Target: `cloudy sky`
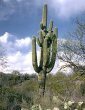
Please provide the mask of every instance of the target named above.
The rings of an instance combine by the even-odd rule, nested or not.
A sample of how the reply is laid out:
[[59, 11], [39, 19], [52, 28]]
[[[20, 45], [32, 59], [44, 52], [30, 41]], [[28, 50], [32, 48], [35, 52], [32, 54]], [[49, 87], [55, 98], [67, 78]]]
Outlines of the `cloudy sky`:
[[[39, 31], [39, 24], [41, 20], [42, 16], [42, 8], [44, 4], [48, 4], [48, 24], [50, 20], [53, 20], [54, 22], [54, 27], [58, 27], [59, 33], [59, 39], [66, 39], [66, 33], [71, 32], [74, 28], [74, 20], [79, 17], [83, 14], [85, 13], [85, 0], [0, 0], [0, 41], [6, 50], [7, 60], [8, 58], [8, 64], [7, 71], [18, 70], [24, 72], [33, 73], [34, 71], [32, 67], [31, 58], [31, 40], [34, 34], [35, 35], [37, 36]], [[57, 68], [59, 65], [57, 62], [56, 64], [53, 71], [54, 72], [56, 72]], [[39, 50], [38, 52], [38, 57], [39, 55]]]

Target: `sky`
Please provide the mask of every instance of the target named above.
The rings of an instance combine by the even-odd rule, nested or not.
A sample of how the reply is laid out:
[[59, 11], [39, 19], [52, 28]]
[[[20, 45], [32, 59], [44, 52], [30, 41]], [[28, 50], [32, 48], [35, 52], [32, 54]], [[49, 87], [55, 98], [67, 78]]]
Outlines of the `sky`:
[[[0, 0], [0, 42], [6, 50], [6, 54], [8, 62], [8, 68], [7, 66], [6, 71], [10, 71], [17, 70], [21, 72], [28, 73], [34, 73], [34, 71], [32, 65], [32, 60], [31, 56], [32, 56], [31, 48], [31, 44], [32, 38], [34, 35], [37, 36], [40, 29], [40, 24], [42, 17], [42, 9], [44, 4], [47, 4], [48, 6], [48, 25], [51, 19], [54, 23], [54, 27], [58, 27], [58, 39], [67, 39], [67, 33], [73, 31], [75, 26], [74, 23], [76, 18], [78, 18], [85, 13], [85, 0]], [[56, 72], [60, 66], [61, 65], [64, 63], [57, 61], [53, 70], [54, 73], [57, 73]], [[39, 58], [39, 50], [37, 50], [38, 56]], [[3, 69], [4, 70], [5, 72], [5, 69]], [[69, 70], [68, 71], [69, 73]]]

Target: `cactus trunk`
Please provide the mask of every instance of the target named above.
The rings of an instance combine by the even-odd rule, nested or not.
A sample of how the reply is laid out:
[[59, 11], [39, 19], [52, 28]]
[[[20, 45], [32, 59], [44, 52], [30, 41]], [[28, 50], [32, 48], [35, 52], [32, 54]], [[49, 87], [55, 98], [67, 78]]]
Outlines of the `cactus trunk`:
[[[40, 73], [40, 75], [38, 76], [38, 83], [39, 83], [39, 94], [41, 97], [44, 96], [44, 93], [45, 93], [45, 85], [46, 85], [46, 73], [43, 70], [42, 73]], [[42, 75], [41, 75], [42, 74]]]
[[[45, 89], [46, 81], [46, 77], [47, 73], [49, 73], [53, 68], [56, 60], [57, 46], [57, 44], [58, 30], [56, 27], [53, 31], [53, 21], [51, 21], [48, 30], [47, 27], [47, 5], [44, 5], [43, 11], [42, 22], [40, 24], [40, 29], [41, 27], [39, 34], [40, 38], [38, 38], [34, 37], [32, 40], [32, 62], [35, 72], [39, 73], [38, 74], [39, 90], [40, 95], [42, 96], [43, 95], [44, 97]], [[36, 41], [39, 46], [40, 48], [40, 61], [38, 66], [37, 57], [36, 43]]]

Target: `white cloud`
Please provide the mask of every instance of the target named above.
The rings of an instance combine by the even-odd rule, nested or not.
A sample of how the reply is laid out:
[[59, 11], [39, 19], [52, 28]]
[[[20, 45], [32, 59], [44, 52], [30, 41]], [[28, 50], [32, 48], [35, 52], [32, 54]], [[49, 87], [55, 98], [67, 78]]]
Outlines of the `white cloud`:
[[19, 51], [13, 54], [8, 56], [8, 62], [9, 60], [8, 65], [9, 65], [7, 69], [6, 70], [10, 71], [17, 70], [21, 72], [22, 74], [23, 72], [26, 73], [26, 72], [30, 74], [35, 72], [34, 71], [32, 65], [32, 57], [31, 52], [29, 52], [25, 54], [24, 54]]
[[9, 37], [9, 33], [7, 32], [5, 32], [4, 35], [0, 36], [0, 42], [3, 43], [7, 43], [8, 37]]
[[48, 3], [51, 7], [52, 8], [53, 8], [56, 13], [59, 17], [63, 17], [67, 18], [72, 16], [76, 14], [80, 14], [81, 12], [85, 12], [85, 0], [51, 0], [49, 4], [49, 0]]
[[31, 44], [31, 39], [28, 37], [20, 39], [18, 39], [16, 40], [16, 44], [15, 45], [19, 47], [27, 46]]
[[[5, 49], [6, 47], [6, 52], [8, 64], [8, 67], [6, 68], [6, 72], [8, 71], [19, 70], [19, 71], [32, 73], [33, 71], [32, 66], [31, 62], [32, 64], [31, 51], [30, 53], [31, 46], [30, 48], [31, 39], [30, 37], [26, 37], [19, 39], [15, 36], [7, 32], [3, 34], [0, 38], [0, 40], [4, 46]], [[28, 51], [24, 53], [24, 52], [26, 48], [30, 49]], [[22, 51], [21, 49], [22, 46]], [[5, 46], [4, 44], [5, 42]], [[4, 70], [5, 72], [5, 69]]]
[[8, 61], [12, 63], [18, 62], [16, 61], [23, 56], [21, 54], [20, 51], [17, 51], [17, 52], [8, 56]]
[[[8, 58], [8, 65], [9, 65], [7, 69], [6, 70], [10, 72], [14, 70], [17, 70], [21, 72], [22, 73], [29, 73], [30, 74], [35, 73], [35, 72], [32, 65], [32, 52], [31, 51], [25, 54], [19, 51], [17, 51], [17, 52], [7, 56]], [[37, 52], [38, 62], [39, 60], [40, 53], [38, 50]]]

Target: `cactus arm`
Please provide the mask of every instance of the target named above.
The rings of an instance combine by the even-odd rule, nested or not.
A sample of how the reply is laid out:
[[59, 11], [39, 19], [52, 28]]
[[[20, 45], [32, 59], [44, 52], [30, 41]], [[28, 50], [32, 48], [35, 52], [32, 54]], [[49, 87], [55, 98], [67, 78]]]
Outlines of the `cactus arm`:
[[52, 31], [53, 25], [53, 21], [50, 21], [49, 30], [50, 31]]
[[[58, 31], [55, 27], [54, 34], [52, 42], [52, 51], [51, 55], [52, 53], [51, 57], [50, 62], [47, 69], [47, 73], [48, 73], [53, 69], [56, 59], [57, 47], [57, 40], [56, 33], [58, 33]], [[57, 34], [57, 36], [58, 36], [58, 35]]]
[[40, 60], [39, 67], [42, 71], [43, 59], [43, 47], [41, 47], [41, 48], [40, 52], [41, 50], [40, 56]]
[[47, 5], [44, 5], [42, 18], [42, 23], [45, 28], [47, 27]]
[[42, 32], [41, 30], [39, 34], [40, 38], [40, 43], [42, 44], [43, 43], [43, 39]]
[[36, 40], [38, 45], [41, 47], [42, 47], [42, 45], [38, 37]]
[[40, 72], [40, 70], [37, 63], [37, 59], [36, 46], [36, 39], [35, 36], [32, 40], [32, 63], [35, 71], [38, 73]]
[[49, 73], [53, 68], [56, 60], [56, 56], [57, 50], [56, 52], [57, 44], [56, 46], [57, 40], [55, 39], [52, 43], [52, 54], [49, 65], [48, 64], [47, 73]]
[[48, 55], [47, 59], [48, 57], [47, 66], [50, 62], [50, 58], [51, 54], [50, 50], [51, 52], [51, 48], [48, 48]]
[[42, 46], [43, 40], [42, 31], [40, 31], [39, 34], [40, 38], [37, 38], [37, 43], [41, 48]]
[[55, 28], [53, 33], [55, 37], [56, 36], [58, 39], [58, 28]]

